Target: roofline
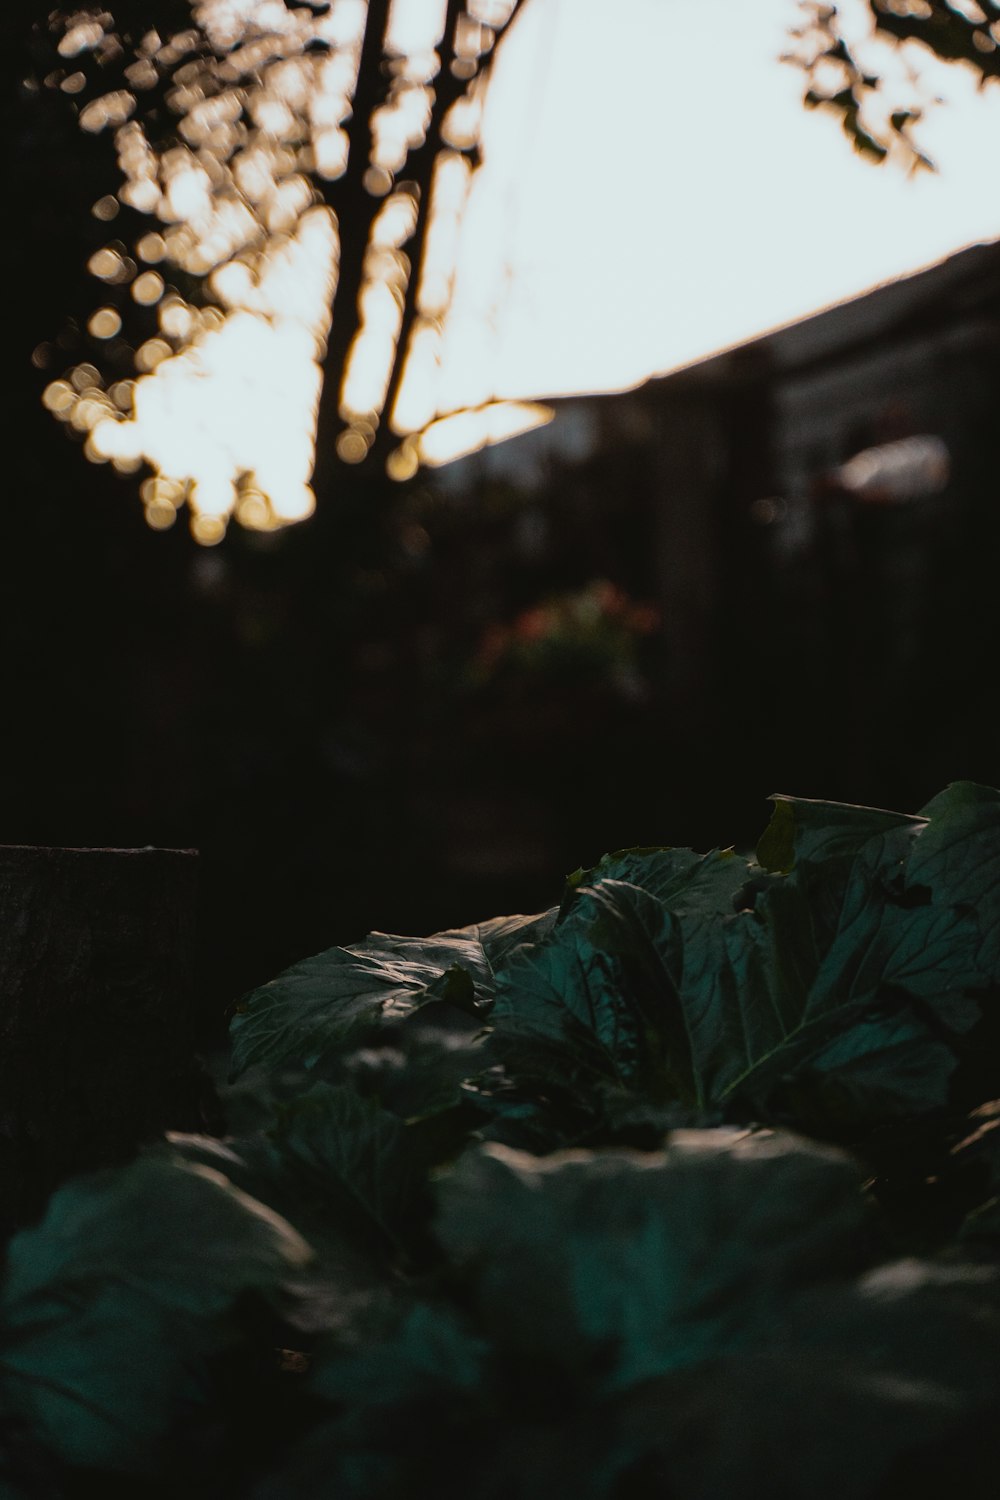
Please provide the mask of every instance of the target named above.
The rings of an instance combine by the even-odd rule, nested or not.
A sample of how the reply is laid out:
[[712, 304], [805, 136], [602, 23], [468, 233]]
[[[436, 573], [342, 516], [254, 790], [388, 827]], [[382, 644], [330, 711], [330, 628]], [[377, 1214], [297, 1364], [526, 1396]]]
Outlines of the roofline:
[[[718, 385], [728, 387], [759, 377], [762, 363], [779, 373], [805, 370], [823, 364], [833, 357], [842, 357], [907, 328], [916, 315], [924, 317], [933, 310], [937, 321], [946, 321], [950, 309], [942, 294], [964, 283], [981, 270], [995, 265], [1000, 289], [1000, 238], [974, 243], [904, 275], [886, 280], [856, 295], [845, 297], [803, 317], [779, 324], [763, 332], [649, 376], [620, 390], [538, 398], [557, 409], [574, 402], [619, 396], [670, 382], [681, 388], [697, 390]], [[839, 316], [849, 309], [861, 313], [866, 305], [880, 308], [871, 325], [858, 335], [834, 332]], [[817, 336], [818, 347], [795, 354], [788, 346], [809, 340], [810, 332]], [[899, 309], [887, 316], [886, 296], [901, 298]], [[905, 297], [919, 289], [925, 283], [926, 295]]]

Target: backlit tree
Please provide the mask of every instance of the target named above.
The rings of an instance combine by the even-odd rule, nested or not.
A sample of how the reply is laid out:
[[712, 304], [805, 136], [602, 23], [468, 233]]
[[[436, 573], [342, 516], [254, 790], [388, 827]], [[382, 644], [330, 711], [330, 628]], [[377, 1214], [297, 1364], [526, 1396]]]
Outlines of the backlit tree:
[[283, 0], [122, 1], [56, 12], [35, 29], [42, 84], [66, 97], [83, 132], [113, 138], [119, 178], [91, 209], [106, 235], [87, 262], [101, 293], [81, 332], [84, 356], [49, 383], [43, 398], [54, 414], [85, 435], [87, 456], [129, 471], [153, 468], [141, 487], [151, 525], [167, 526], [186, 499], [198, 540], [218, 541], [233, 511], [244, 525], [264, 529], [300, 519], [311, 511], [313, 459], [383, 460], [394, 478], [407, 478], [420, 464], [419, 436], [436, 419], [435, 376], [455, 261], [456, 231], [475, 166], [486, 77], [497, 39], [514, 16], [520, 0], [334, 0], [329, 5]]

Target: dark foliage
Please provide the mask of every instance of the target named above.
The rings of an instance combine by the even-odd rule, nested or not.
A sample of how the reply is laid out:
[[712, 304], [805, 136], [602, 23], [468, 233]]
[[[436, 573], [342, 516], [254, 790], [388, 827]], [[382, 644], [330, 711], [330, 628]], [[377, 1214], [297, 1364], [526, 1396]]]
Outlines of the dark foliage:
[[1000, 860], [1000, 792], [957, 782], [916, 816], [780, 797], [756, 858], [667, 848], [623, 851], [570, 878], [560, 907], [415, 940], [384, 935], [307, 960], [247, 997], [233, 1021], [227, 1138], [174, 1135], [127, 1166], [73, 1181], [55, 1193], [43, 1222], [11, 1241], [0, 1307], [0, 1397], [6, 1458], [4, 1497], [213, 1495], [267, 1497], [542, 1496], [569, 1491], [602, 1500], [925, 1496], [996, 1466], [1000, 1275], [998, 1268], [997, 864]]

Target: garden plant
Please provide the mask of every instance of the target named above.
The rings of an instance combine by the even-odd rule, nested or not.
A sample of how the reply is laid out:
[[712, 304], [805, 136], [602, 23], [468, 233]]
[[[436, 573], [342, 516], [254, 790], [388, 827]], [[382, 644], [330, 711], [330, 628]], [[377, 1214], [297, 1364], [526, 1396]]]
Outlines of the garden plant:
[[955, 782], [916, 815], [779, 796], [755, 855], [664, 847], [620, 851], [571, 876], [554, 908], [416, 939], [382, 934], [311, 957], [245, 997], [233, 1019], [222, 1095], [225, 1135], [174, 1134], [122, 1165], [64, 1183], [40, 1220], [11, 1239], [0, 1301], [0, 1497], [244, 1495], [257, 1500], [576, 1496], [580, 1500], [781, 1500], [969, 1494], [1000, 1466], [1000, 791]]

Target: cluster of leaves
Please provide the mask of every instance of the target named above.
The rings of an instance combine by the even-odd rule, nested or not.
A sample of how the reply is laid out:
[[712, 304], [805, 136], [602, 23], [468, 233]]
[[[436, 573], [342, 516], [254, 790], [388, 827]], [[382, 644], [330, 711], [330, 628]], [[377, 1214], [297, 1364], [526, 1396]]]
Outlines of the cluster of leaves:
[[175, 1135], [125, 1168], [74, 1181], [57, 1192], [43, 1221], [12, 1240], [0, 1304], [0, 1496], [101, 1494], [282, 1497], [578, 1496], [585, 1500], [920, 1496], [964, 1489], [1000, 1462], [1000, 1128], [1000, 792], [958, 782], [916, 816], [780, 797], [756, 857], [665, 848], [621, 852], [570, 878], [560, 907], [415, 940], [379, 934], [306, 960], [250, 996], [233, 1022], [227, 1139]]
[[[823, 106], [838, 113], [845, 134], [858, 154], [882, 162], [895, 150], [914, 168], [929, 168], [934, 165], [918, 145], [913, 132], [924, 116], [927, 101], [912, 63], [923, 53], [948, 63], [961, 63], [974, 70], [982, 84], [1000, 77], [1000, 7], [995, 0], [866, 0], [869, 36], [856, 35], [837, 6], [822, 0], [800, 0], [801, 24], [792, 29], [793, 49], [787, 59], [804, 69], [809, 83], [803, 100], [809, 108]], [[886, 78], [893, 62], [903, 62], [904, 81]], [[891, 53], [880, 52], [879, 43], [887, 43]], [[921, 44], [912, 54], [907, 50], [912, 42]]]

